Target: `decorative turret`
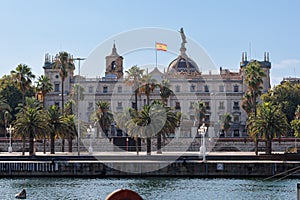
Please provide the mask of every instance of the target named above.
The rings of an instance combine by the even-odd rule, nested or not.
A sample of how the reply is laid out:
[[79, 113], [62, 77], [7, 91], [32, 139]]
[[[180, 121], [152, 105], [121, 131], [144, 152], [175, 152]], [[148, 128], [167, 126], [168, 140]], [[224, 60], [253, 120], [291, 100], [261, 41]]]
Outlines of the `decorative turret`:
[[116, 46], [114, 41], [112, 52], [109, 56], [106, 56], [106, 69], [105, 76], [111, 78], [119, 78], [123, 77], [123, 57], [118, 54], [117, 51]]

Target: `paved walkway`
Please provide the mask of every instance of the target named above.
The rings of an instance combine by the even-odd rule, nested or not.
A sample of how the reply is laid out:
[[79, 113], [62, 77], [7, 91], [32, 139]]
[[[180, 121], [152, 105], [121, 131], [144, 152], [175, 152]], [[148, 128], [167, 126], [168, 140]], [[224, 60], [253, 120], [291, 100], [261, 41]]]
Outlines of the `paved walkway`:
[[[87, 152], [80, 152], [80, 156], [137, 156], [136, 152], [130, 152], [122, 151], [120, 152], [92, 152], [94, 153], [90, 154]], [[255, 156], [255, 152], [207, 152], [206, 156]], [[156, 156], [198, 156], [201, 154], [198, 152], [193, 152], [187, 151], [189, 152], [162, 152], [162, 154], [158, 154], [155, 152], [151, 152], [151, 155]], [[55, 154], [50, 154], [48, 151], [45, 155], [43, 152], [37, 152], [36, 155], [39, 156], [78, 156], [78, 152], [74, 152], [70, 153], [66, 152], [55, 152]], [[22, 156], [22, 152], [14, 152], [10, 153], [6, 152], [0, 152], [0, 156]], [[146, 156], [146, 152], [142, 151], [144, 152], [139, 152], [140, 157], [141, 156]], [[285, 152], [273, 152], [273, 154], [282, 154]], [[26, 156], [30, 155], [26, 151], [25, 156]], [[259, 154], [264, 154], [264, 152], [259, 152]]]

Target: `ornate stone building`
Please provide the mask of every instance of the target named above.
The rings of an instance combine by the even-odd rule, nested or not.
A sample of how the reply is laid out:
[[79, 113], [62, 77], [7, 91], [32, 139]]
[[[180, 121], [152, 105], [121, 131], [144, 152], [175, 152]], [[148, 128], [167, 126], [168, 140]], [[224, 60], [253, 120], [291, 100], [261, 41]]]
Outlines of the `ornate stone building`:
[[[205, 102], [207, 111], [205, 119], [206, 123], [209, 127], [209, 137], [241, 137], [246, 136], [246, 132], [245, 127], [247, 118], [245, 113], [241, 106], [241, 101], [244, 94], [247, 89], [244, 82], [244, 69], [247, 64], [253, 60], [248, 61], [246, 53], [242, 53], [242, 59], [238, 72], [232, 72], [227, 69], [220, 68], [218, 73], [213, 73], [203, 74], [199, 69], [198, 64], [187, 55], [187, 50], [185, 46], [186, 41], [183, 37], [178, 57], [171, 61], [166, 71], [162, 72], [157, 68], [148, 73], [160, 83], [164, 79], [169, 80], [170, 88], [175, 95], [169, 98], [168, 103], [169, 106], [183, 113], [183, 120], [184, 124], [176, 134], [182, 137], [189, 137], [193, 136], [191, 129], [195, 124], [195, 113], [192, 105], [197, 101], [201, 100]], [[119, 55], [115, 44], [113, 44], [112, 53], [106, 57], [105, 77], [99, 78], [91, 78], [74, 75], [72, 70], [68, 73], [68, 77], [65, 81], [65, 94], [71, 93], [72, 85], [77, 83], [84, 88], [84, 100], [79, 101], [79, 113], [80, 119], [86, 123], [92, 123], [91, 116], [96, 108], [96, 101], [101, 100], [110, 101], [113, 113], [122, 112], [125, 108], [132, 107], [134, 102], [133, 92], [133, 88], [125, 84], [124, 77], [123, 57]], [[50, 67], [52, 61], [47, 54], [45, 58], [44, 71], [45, 75], [49, 76], [54, 87], [54, 91], [46, 96], [46, 107], [55, 104], [61, 106], [61, 94], [60, 87], [61, 81], [57, 70]], [[270, 75], [271, 63], [269, 60], [269, 54], [265, 52], [264, 60], [259, 62], [266, 75], [264, 78], [263, 93], [267, 92], [270, 87]], [[222, 132], [219, 122], [221, 118], [225, 113], [229, 113], [232, 117], [230, 128], [226, 133]], [[146, 96], [140, 95], [138, 101], [138, 107], [139, 109], [146, 104]], [[150, 95], [150, 100], [160, 99], [159, 92], [159, 88]]]

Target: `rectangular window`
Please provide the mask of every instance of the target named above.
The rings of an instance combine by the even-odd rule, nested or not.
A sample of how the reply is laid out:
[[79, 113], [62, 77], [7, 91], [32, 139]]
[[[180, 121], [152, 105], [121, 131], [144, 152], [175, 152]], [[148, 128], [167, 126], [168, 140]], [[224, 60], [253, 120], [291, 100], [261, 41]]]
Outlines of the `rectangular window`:
[[239, 87], [240, 86], [236, 85], [234, 87], [234, 92], [239, 92]]
[[120, 86], [119, 85], [117, 89], [118, 93], [122, 93], [122, 87]]
[[224, 102], [222, 101], [220, 102], [219, 103], [219, 109], [225, 109], [224, 104]]
[[136, 107], [136, 103], [134, 102], [132, 102], [132, 108], [135, 109]]
[[86, 109], [90, 110], [93, 110], [93, 102], [89, 102], [88, 104], [88, 108]]
[[240, 109], [239, 104], [239, 102], [237, 101], [235, 101], [233, 107], [234, 110], [239, 110]]
[[122, 102], [118, 102], [117, 107], [122, 107]]
[[210, 120], [210, 115], [205, 115], [205, 120], [204, 118], [205, 122], [209, 122]]
[[103, 93], [108, 93], [108, 88], [109, 87], [105, 86], [103, 88]]
[[234, 137], [239, 137], [240, 135], [239, 134], [239, 130], [234, 130]]
[[194, 115], [190, 115], [190, 120], [194, 121], [195, 120], [195, 116]]
[[209, 92], [209, 88], [208, 85], [205, 85], [204, 87], [204, 91], [207, 92]]
[[190, 88], [190, 92], [195, 92], [195, 85], [191, 85]]
[[180, 102], [176, 102], [175, 107], [175, 109], [181, 109], [180, 104]]
[[93, 93], [94, 86], [93, 88], [93, 86], [89, 86], [88, 91], [90, 92], [88, 93]]
[[54, 92], [59, 92], [60, 88], [60, 84], [56, 83], [54, 86]]
[[234, 123], [239, 123], [240, 121], [240, 119], [238, 115], [234, 115], [233, 118]]
[[180, 86], [177, 85], [175, 88], [176, 93], [177, 92], [180, 92]]
[[210, 110], [210, 103], [209, 102], [205, 102], [206, 110]]
[[219, 88], [219, 92], [224, 92], [224, 85], [220, 85]]

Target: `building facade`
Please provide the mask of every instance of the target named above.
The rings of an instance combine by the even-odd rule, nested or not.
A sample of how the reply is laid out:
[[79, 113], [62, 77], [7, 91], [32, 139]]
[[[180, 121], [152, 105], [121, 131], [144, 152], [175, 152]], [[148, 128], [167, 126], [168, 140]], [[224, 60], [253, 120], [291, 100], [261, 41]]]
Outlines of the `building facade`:
[[[171, 61], [166, 71], [162, 72], [156, 67], [149, 73], [159, 84], [163, 80], [168, 80], [170, 88], [175, 94], [168, 99], [168, 106], [183, 113], [182, 126], [177, 133], [181, 137], [191, 137], [194, 135], [191, 130], [191, 127], [196, 126], [195, 119], [196, 119], [193, 104], [200, 100], [206, 103], [206, 112], [205, 121], [209, 129], [208, 133], [209, 137], [242, 137], [247, 136], [245, 127], [247, 118], [245, 111], [241, 107], [241, 103], [243, 96], [247, 89], [244, 80], [245, 75], [244, 70], [247, 64], [254, 61], [247, 59], [247, 54], [243, 53], [238, 72], [233, 72], [227, 69], [220, 68], [218, 73], [213, 73], [203, 74], [199, 69], [198, 65], [187, 54], [187, 50], [185, 46], [186, 41], [182, 41], [178, 57]], [[123, 63], [124, 58], [117, 53], [117, 49], [115, 44], [113, 44], [112, 53], [106, 57], [105, 76], [101, 78], [91, 78], [75, 75], [73, 71], [69, 71], [68, 76], [65, 81], [65, 85], [64, 98], [67, 100], [69, 98], [68, 94], [72, 93], [72, 88], [75, 84], [79, 84], [84, 90], [83, 95], [83, 99], [78, 102], [78, 110], [80, 120], [86, 123], [93, 123], [92, 115], [96, 110], [96, 102], [100, 100], [110, 102], [112, 112], [116, 114], [121, 112], [125, 109], [134, 105], [134, 89], [129, 85], [125, 83], [125, 77]], [[51, 69], [51, 63], [55, 60], [48, 55], [46, 55], [44, 66], [44, 74], [50, 78], [53, 85], [54, 91], [48, 94], [45, 99], [45, 105], [48, 106], [55, 104], [61, 107], [61, 80], [57, 69]], [[269, 60], [269, 53], [264, 53], [264, 60], [259, 62], [266, 75], [263, 79], [263, 93], [266, 93], [270, 87], [270, 75], [271, 63]], [[228, 112], [232, 117], [229, 130], [225, 134], [221, 127], [220, 122], [221, 117]], [[138, 99], [138, 109], [141, 109], [146, 103], [146, 95], [140, 95]], [[160, 99], [159, 89], [155, 89], [150, 96], [150, 101]]]

